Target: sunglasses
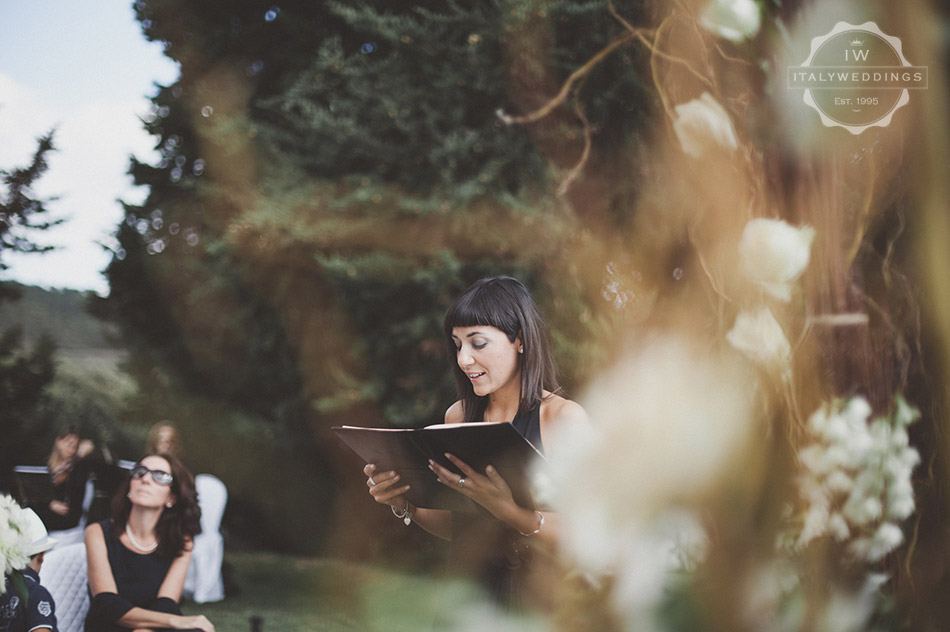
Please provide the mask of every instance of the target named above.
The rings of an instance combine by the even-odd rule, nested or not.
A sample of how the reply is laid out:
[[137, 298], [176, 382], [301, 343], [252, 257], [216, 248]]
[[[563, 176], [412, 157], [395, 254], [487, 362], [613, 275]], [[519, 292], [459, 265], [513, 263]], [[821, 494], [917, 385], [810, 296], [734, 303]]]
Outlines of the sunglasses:
[[142, 478], [147, 474], [151, 474], [152, 480], [156, 483], [163, 486], [167, 486], [171, 484], [174, 478], [172, 474], [161, 470], [152, 470], [140, 463], [135, 465], [131, 471], [131, 478], [136, 480]]

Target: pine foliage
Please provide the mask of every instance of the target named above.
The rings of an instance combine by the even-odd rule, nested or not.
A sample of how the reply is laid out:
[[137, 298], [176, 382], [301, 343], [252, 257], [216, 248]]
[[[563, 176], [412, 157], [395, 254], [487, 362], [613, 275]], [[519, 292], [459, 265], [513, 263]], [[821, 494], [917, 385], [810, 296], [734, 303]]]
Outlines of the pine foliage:
[[457, 202], [494, 192], [512, 192], [542, 176], [543, 167], [525, 129], [505, 127], [495, 112], [513, 107], [507, 96], [504, 58], [499, 27], [503, 2], [493, 1], [468, 3], [450, 2], [436, 10], [417, 6], [394, 13], [363, 4], [331, 5], [335, 14], [365, 38], [357, 50], [347, 50], [340, 36], [330, 38], [319, 48], [311, 65], [298, 75], [288, 91], [258, 103], [264, 133], [295, 165], [316, 177], [371, 176], [400, 185], [415, 193], [439, 190]]

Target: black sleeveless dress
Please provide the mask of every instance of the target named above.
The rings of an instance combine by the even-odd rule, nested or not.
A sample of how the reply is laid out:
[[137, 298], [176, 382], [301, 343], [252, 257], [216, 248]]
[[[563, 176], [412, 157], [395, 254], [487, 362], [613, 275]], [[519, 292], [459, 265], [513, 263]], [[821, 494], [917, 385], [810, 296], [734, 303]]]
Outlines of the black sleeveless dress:
[[155, 552], [144, 554], [137, 553], [125, 547], [115, 533], [110, 520], [100, 521], [108, 553], [108, 559], [117, 588], [117, 594], [102, 593], [92, 598], [85, 622], [85, 632], [128, 632], [128, 628], [121, 626], [115, 622], [130, 609], [136, 607], [180, 615], [177, 603], [170, 599], [157, 599], [158, 591], [167, 574], [173, 559]]
[[[452, 516], [453, 533], [450, 548], [449, 572], [473, 579], [481, 585], [492, 600], [503, 606], [518, 609], [525, 606], [523, 579], [534, 555], [526, 538], [485, 511], [478, 513], [454, 512]], [[540, 408], [536, 407], [523, 415], [519, 414], [511, 423], [539, 452], [544, 453], [540, 431]]]

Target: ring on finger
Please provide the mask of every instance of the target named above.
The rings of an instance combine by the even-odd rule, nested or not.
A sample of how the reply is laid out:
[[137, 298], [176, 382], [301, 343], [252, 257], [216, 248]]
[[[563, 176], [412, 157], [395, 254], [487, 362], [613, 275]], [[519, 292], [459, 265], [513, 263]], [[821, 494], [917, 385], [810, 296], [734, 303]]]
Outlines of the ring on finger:
[[461, 477], [458, 482], [457, 485], [458, 488], [461, 489], [464, 487], [466, 481], [466, 477]]

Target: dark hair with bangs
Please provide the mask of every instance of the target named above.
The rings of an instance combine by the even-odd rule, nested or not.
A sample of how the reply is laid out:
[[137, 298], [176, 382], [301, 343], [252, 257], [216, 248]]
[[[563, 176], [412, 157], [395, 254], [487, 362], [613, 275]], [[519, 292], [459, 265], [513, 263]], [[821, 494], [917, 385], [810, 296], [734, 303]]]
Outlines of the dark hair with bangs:
[[501, 330], [512, 343], [520, 333], [524, 351], [518, 357], [521, 373], [521, 388], [518, 414], [523, 414], [542, 403], [544, 389], [553, 393], [560, 390], [557, 380], [556, 371], [548, 340], [546, 325], [535, 302], [527, 288], [519, 281], [510, 277], [499, 276], [482, 278], [469, 287], [447, 310], [444, 321], [444, 327], [458, 395], [462, 402], [464, 421], [481, 421], [489, 399], [475, 395], [471, 382], [455, 361], [458, 351], [451, 335], [454, 327], [490, 326]]

